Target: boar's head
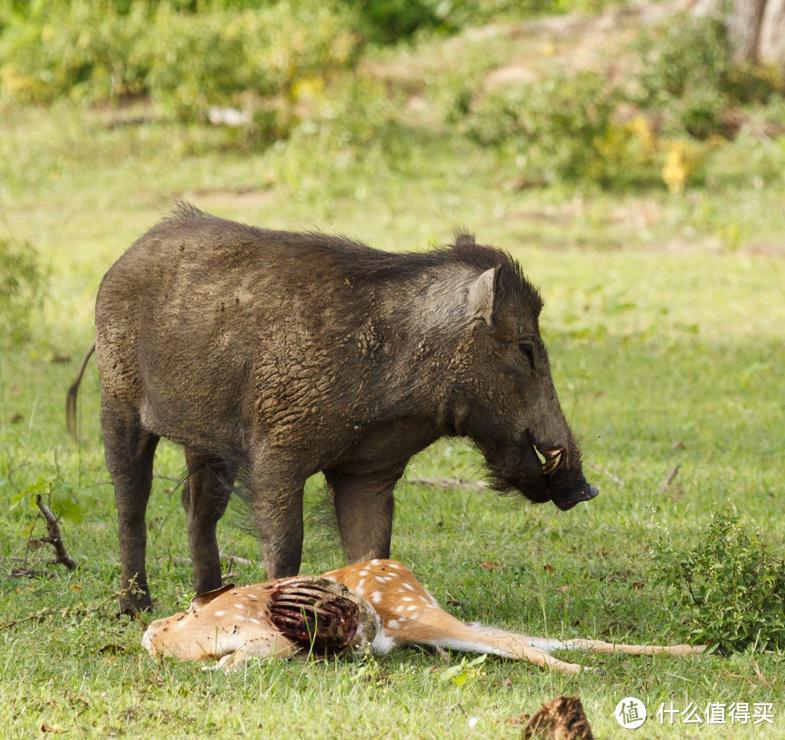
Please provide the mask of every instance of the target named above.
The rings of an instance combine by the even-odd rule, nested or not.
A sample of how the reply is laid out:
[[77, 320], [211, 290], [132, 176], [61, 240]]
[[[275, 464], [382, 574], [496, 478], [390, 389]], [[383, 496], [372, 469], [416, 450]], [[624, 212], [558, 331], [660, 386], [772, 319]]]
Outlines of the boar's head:
[[464, 310], [447, 375], [443, 406], [439, 414], [445, 427], [450, 433], [468, 436], [482, 452], [490, 469], [492, 485], [499, 490], [517, 490], [533, 502], [551, 501], [564, 511], [597, 495], [598, 491], [586, 481], [582, 469], [580, 452], [562, 411], [552, 379], [547, 352], [539, 331], [539, 317], [542, 307], [541, 296], [524, 276], [519, 265], [506, 253], [476, 244], [471, 236], [461, 235], [452, 250], [455, 261], [474, 268], [457, 293]]

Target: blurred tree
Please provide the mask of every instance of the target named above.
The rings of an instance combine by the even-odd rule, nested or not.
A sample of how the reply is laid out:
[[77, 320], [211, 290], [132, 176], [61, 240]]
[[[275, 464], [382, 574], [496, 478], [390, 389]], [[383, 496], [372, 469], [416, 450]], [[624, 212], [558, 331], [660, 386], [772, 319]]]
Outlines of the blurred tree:
[[767, 0], [759, 32], [758, 55], [761, 61], [776, 64], [780, 69], [785, 70], [785, 0]]
[[691, 0], [692, 12], [697, 15], [717, 15], [722, 17], [726, 25], [736, 61], [741, 61], [773, 65], [785, 72], [785, 0]]

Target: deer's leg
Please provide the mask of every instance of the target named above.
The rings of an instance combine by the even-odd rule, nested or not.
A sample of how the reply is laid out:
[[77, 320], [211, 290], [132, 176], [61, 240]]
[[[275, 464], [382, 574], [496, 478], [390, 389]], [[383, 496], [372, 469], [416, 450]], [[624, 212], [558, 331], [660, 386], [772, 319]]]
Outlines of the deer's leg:
[[159, 437], [143, 429], [136, 410], [105, 396], [102, 400], [101, 419], [106, 461], [113, 483], [117, 507], [123, 594], [120, 609], [128, 614], [151, 608], [151, 602], [145, 566], [146, 538], [145, 514], [151, 488], [154, 455]]
[[222, 669], [227, 672], [237, 669], [250, 659], [255, 658], [263, 659], [276, 658], [288, 658], [297, 655], [301, 648], [281, 635], [251, 639], [236, 651], [222, 657], [214, 667], [216, 669]]
[[213, 590], [221, 586], [221, 570], [216, 532], [217, 525], [227, 506], [236, 472], [235, 466], [215, 457], [187, 448], [185, 452], [189, 475], [183, 489], [182, 502], [187, 514], [190, 551], [194, 570], [195, 590], [199, 593]]
[[599, 640], [577, 639], [562, 641], [555, 641], [560, 643], [555, 649], [582, 650], [604, 653], [620, 653], [634, 655], [655, 655], [664, 654], [678, 656], [684, 656], [703, 653], [708, 647], [704, 645], [693, 646], [688, 644], [666, 645], [638, 645], [608, 642]]
[[325, 476], [332, 491], [343, 548], [349, 561], [356, 562], [378, 558], [389, 558], [394, 506], [393, 489], [403, 470], [396, 469], [391, 471], [369, 475], [357, 475], [336, 471], [325, 471]]
[[683, 656], [703, 653], [706, 649], [706, 645], [693, 646], [685, 644], [671, 645], [641, 645], [627, 644], [577, 638], [566, 640], [528, 636], [508, 632], [494, 628], [477, 625], [472, 625], [473, 629], [481, 630], [486, 636], [494, 636], [502, 638], [511, 637], [526, 644], [549, 653], [559, 650], [582, 650], [603, 653], [619, 653], [633, 655], [652, 655], [665, 654], [679, 656]]
[[540, 667], [563, 672], [574, 673], [590, 669], [580, 665], [563, 661], [550, 655], [547, 651], [528, 643], [526, 637], [494, 629], [486, 631], [484, 627], [466, 625], [445, 612], [435, 610], [417, 618], [420, 635], [409, 641], [441, 648], [465, 652], [497, 655], [508, 659], [525, 660]]

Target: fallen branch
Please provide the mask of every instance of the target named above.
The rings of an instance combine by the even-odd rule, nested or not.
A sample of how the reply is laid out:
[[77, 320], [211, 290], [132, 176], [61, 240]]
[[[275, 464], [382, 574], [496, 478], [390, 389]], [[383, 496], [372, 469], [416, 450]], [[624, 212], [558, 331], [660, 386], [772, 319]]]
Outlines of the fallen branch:
[[[234, 563], [249, 566], [255, 565], [254, 561], [238, 556], [222, 552], [219, 553], [221, 560], [228, 564], [229, 568]], [[174, 557], [170, 559], [175, 565], [182, 566], [188, 566], [192, 565], [192, 561], [190, 558], [180, 557]]]
[[48, 616], [54, 614], [54, 610], [50, 608], [44, 608], [38, 612], [1, 624], [0, 625], [0, 630], [10, 629], [20, 624], [36, 619], [43, 619]]
[[677, 464], [671, 471], [667, 478], [660, 487], [659, 492], [662, 493], [666, 491], [670, 486], [678, 474], [681, 466], [680, 464]]
[[623, 487], [625, 484], [624, 480], [614, 474], [605, 468], [591, 463], [586, 463], [589, 468], [603, 475], [620, 487]]
[[239, 564], [249, 566], [256, 565], [256, 563], [246, 558], [239, 556], [223, 552], [220, 552], [220, 557], [225, 560]]
[[10, 578], [36, 578], [40, 577], [47, 578], [54, 578], [54, 574], [48, 571], [44, 571], [23, 567], [15, 568], [10, 571]]
[[438, 477], [432, 478], [428, 477], [407, 479], [405, 482], [412, 485], [423, 485], [446, 490], [457, 489], [474, 492], [481, 492], [486, 491], [490, 488], [484, 481], [468, 481], [463, 479], [446, 477]]
[[92, 604], [69, 606], [58, 608], [45, 607], [34, 613], [0, 624], [0, 631], [13, 628], [24, 623], [35, 620], [42, 621], [48, 618], [56, 618], [62, 621], [67, 618], [88, 617], [98, 613], [102, 608], [122, 595], [125, 591], [120, 591], [112, 594]]
[[36, 496], [36, 503], [40, 512], [46, 523], [48, 532], [47, 536], [39, 541], [48, 543], [52, 545], [56, 553], [55, 564], [63, 564], [67, 569], [72, 570], [76, 569], [76, 563], [70, 556], [67, 551], [63, 542], [57, 518], [49, 508], [43, 502], [40, 494]]

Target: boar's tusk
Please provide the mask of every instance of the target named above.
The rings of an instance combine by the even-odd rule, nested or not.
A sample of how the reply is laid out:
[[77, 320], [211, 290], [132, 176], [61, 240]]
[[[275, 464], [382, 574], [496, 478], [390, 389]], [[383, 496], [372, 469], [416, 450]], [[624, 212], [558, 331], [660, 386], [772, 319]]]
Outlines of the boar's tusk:
[[561, 462], [564, 450], [560, 448], [545, 451], [544, 455], [546, 459], [542, 466], [542, 470], [545, 475], [550, 474], [558, 468]]

